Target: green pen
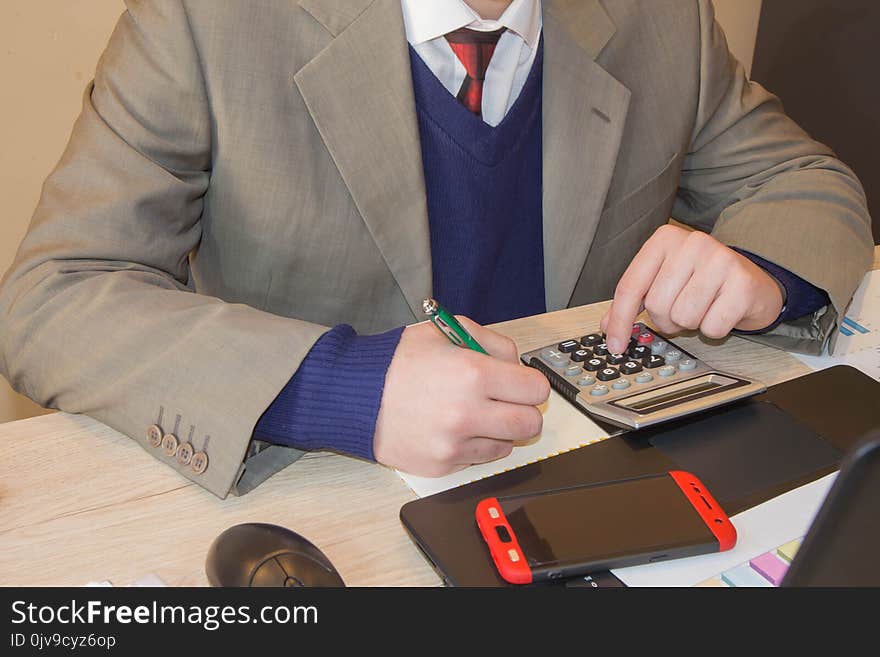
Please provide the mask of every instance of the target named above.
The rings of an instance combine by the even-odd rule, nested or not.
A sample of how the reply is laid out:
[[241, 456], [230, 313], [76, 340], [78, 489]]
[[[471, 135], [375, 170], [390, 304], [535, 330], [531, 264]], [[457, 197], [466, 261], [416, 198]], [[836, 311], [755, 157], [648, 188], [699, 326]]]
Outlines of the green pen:
[[454, 316], [447, 311], [434, 299], [428, 298], [423, 301], [423, 310], [429, 317], [432, 323], [454, 344], [461, 347], [466, 347], [478, 352], [488, 355], [484, 348], [473, 338]]

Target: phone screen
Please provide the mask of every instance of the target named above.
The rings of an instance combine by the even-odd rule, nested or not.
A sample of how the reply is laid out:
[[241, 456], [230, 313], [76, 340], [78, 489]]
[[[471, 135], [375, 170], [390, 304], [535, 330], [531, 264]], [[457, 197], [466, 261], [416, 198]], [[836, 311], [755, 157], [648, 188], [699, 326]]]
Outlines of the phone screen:
[[651, 551], [714, 542], [716, 538], [670, 475], [642, 478], [533, 495], [497, 498], [529, 565], [535, 566], [593, 561]]

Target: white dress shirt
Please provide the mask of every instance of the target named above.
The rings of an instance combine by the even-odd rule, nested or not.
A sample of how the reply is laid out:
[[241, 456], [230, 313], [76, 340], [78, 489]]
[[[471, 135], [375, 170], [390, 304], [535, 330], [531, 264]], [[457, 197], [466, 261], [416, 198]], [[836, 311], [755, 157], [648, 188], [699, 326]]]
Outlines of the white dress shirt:
[[444, 37], [448, 33], [463, 27], [481, 31], [493, 31], [503, 27], [507, 28], [500, 38], [487, 69], [482, 91], [482, 120], [495, 127], [502, 120], [519, 95], [530, 72], [537, 50], [542, 27], [541, 0], [514, 0], [497, 20], [485, 20], [462, 0], [401, 0], [407, 39], [428, 67], [451, 94], [456, 97], [466, 77], [466, 70]]

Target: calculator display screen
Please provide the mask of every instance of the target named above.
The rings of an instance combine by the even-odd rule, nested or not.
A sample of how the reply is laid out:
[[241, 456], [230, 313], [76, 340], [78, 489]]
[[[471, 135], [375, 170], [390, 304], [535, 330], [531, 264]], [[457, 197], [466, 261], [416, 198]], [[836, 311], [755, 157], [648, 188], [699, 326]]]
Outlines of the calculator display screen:
[[725, 376], [718, 373], [711, 373], [697, 378], [668, 385], [658, 389], [632, 395], [610, 402], [613, 405], [641, 415], [649, 414], [664, 409], [674, 408], [715, 394], [722, 389], [729, 389], [746, 385], [745, 381]]
[[627, 408], [637, 411], [641, 411], [656, 405], [678, 400], [684, 397], [688, 397], [694, 394], [722, 387], [720, 383], [709, 381], [702, 383], [680, 390], [670, 393], [662, 394], [638, 401], [630, 403], [622, 403], [621, 405]]

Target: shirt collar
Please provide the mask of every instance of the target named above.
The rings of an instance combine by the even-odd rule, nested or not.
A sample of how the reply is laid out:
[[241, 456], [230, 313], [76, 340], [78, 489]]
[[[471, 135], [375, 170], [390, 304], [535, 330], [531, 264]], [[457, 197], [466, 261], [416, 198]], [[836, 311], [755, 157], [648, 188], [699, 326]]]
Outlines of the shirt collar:
[[401, 0], [407, 39], [413, 46], [436, 38], [462, 27], [468, 27], [476, 30], [491, 31], [504, 27], [516, 33], [532, 48], [536, 46], [541, 30], [541, 0], [514, 0], [498, 20], [484, 20], [462, 0]]

